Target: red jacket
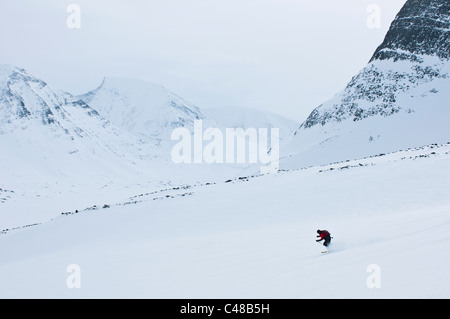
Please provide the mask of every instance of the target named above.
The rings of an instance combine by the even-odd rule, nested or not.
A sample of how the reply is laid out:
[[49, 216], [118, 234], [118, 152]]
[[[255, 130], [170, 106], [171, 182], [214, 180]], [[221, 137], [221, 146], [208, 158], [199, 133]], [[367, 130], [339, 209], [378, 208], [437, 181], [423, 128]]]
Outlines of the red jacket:
[[[320, 236], [320, 240], [322, 240], [327, 237], [331, 235], [330, 234], [328, 231], [324, 230], [322, 232], [321, 230], [319, 234]], [[318, 235], [317, 237], [319, 237]]]

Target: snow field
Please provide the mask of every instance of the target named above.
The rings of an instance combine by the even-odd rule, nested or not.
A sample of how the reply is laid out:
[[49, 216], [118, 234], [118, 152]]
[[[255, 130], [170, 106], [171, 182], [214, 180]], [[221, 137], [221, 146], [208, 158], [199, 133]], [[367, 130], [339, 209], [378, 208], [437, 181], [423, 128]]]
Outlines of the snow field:
[[[338, 298], [448, 298], [450, 278], [448, 269], [450, 236], [450, 179], [448, 146], [442, 146], [436, 156], [404, 160], [405, 151], [368, 160], [374, 165], [360, 166], [354, 161], [336, 165], [349, 165], [349, 169], [326, 170], [332, 165], [252, 178], [248, 180], [192, 188], [192, 195], [143, 202], [59, 217], [37, 226], [8, 232], [0, 236], [0, 296], [4, 298], [27, 297], [56, 298]], [[329, 230], [334, 238], [329, 254], [320, 254], [324, 247], [314, 241], [318, 228]], [[80, 266], [81, 288], [68, 288], [66, 281], [70, 274], [66, 270], [71, 263]], [[367, 270], [372, 264], [378, 267], [380, 288], [369, 288], [367, 282], [373, 274]], [[421, 149], [416, 154], [429, 153], [428, 149]]]

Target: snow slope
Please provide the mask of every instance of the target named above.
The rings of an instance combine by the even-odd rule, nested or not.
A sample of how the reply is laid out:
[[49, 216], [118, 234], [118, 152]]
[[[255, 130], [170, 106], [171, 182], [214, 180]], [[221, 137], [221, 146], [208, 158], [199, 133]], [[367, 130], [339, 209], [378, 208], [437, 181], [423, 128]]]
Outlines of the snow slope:
[[[450, 235], [450, 170], [450, 144], [426, 146], [363, 159], [257, 177], [207, 185], [193, 185], [140, 194], [110, 203], [110, 208], [91, 207], [76, 214], [65, 215], [36, 226], [6, 231], [0, 237], [0, 298], [28, 297], [51, 298], [352, 298], [450, 298], [450, 274], [448, 270]], [[316, 229], [328, 229], [334, 237], [329, 254], [321, 254], [322, 246], [315, 243]], [[71, 274], [66, 268], [74, 263], [80, 267], [80, 288], [67, 288], [66, 281]], [[369, 288], [367, 282], [371, 275], [371, 264], [380, 269], [380, 288]]]

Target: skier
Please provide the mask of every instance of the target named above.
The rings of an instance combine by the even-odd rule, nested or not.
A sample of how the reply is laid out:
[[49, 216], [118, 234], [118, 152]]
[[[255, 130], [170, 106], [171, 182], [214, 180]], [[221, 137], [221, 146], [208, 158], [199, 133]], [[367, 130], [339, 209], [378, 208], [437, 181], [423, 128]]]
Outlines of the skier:
[[331, 242], [331, 234], [326, 230], [317, 230], [317, 233], [320, 234], [316, 237], [321, 237], [315, 242], [319, 242], [323, 240], [324, 240], [323, 246], [328, 247]]

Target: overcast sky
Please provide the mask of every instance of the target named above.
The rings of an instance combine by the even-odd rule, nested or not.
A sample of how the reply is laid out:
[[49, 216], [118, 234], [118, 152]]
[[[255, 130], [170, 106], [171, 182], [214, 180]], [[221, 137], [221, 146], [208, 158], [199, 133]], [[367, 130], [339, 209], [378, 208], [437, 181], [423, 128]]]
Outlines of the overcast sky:
[[[376, 48], [382, 41], [393, 19], [407, 0], [142, 0], [13, 0], [0, 3], [0, 32], [1, 36], [0, 63], [15, 65], [42, 79], [55, 88], [75, 94], [84, 93], [99, 86], [104, 76], [117, 76], [143, 79], [162, 85], [202, 108], [230, 106], [244, 106], [276, 112], [301, 122], [317, 106], [343, 89], [352, 76], [365, 66]], [[69, 28], [66, 21], [71, 14], [67, 9], [71, 3], [80, 7], [80, 28]], [[381, 10], [379, 28], [368, 28], [367, 20], [374, 21], [373, 3]]]

